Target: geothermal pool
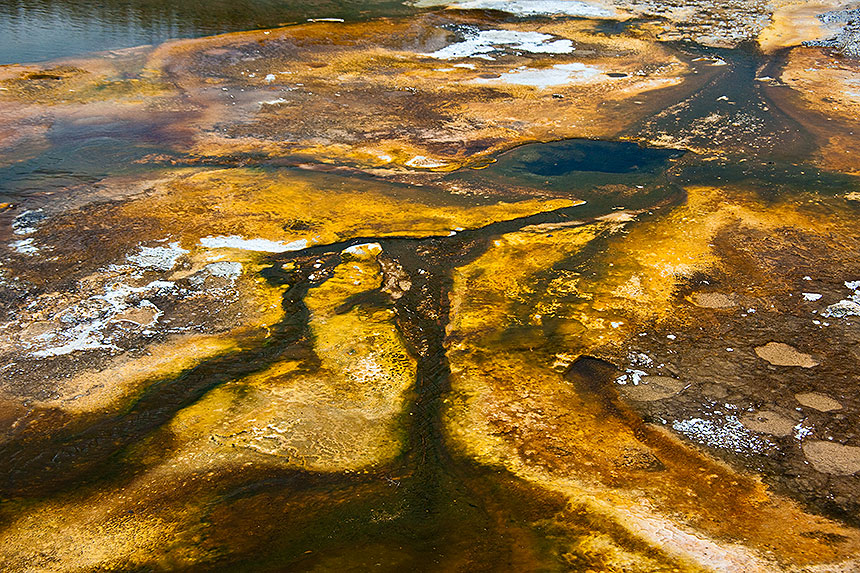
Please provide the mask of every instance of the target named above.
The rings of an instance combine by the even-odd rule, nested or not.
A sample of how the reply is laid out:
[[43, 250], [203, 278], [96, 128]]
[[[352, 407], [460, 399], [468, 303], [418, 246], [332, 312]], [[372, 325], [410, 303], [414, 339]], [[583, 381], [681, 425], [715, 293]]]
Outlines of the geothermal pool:
[[0, 6], [0, 562], [4, 571], [853, 571], [860, 567], [860, 179], [858, 14], [849, 3], [789, 1], [781, 4], [635, 1], [287, 2], [174, 3], [120, 0], [88, 3], [24, 0]]

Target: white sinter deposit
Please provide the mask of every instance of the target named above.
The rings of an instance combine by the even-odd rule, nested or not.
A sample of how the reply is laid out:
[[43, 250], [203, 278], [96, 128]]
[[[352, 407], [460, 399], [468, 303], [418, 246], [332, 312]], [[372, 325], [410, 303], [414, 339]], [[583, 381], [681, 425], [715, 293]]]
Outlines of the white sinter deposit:
[[575, 49], [571, 40], [558, 38], [549, 34], [534, 32], [526, 32], [503, 30], [479, 30], [475, 28], [467, 28], [462, 31], [464, 39], [434, 52], [424, 55], [435, 58], [447, 60], [465, 58], [480, 58], [490, 60], [494, 59], [491, 54], [508, 51], [547, 54], [571, 54]]

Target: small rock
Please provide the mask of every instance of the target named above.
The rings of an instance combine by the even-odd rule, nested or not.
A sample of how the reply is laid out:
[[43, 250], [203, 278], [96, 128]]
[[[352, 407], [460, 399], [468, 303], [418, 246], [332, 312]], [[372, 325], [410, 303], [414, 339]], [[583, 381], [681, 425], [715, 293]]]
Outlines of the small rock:
[[842, 300], [827, 307], [821, 314], [822, 317], [829, 318], [844, 318], [848, 316], [860, 316], [860, 303], [854, 300]]
[[762, 410], [757, 412], [745, 414], [739, 421], [747, 428], [755, 432], [768, 434], [775, 436], [787, 436], [793, 434], [796, 422], [774, 411], [768, 410]]
[[851, 475], [860, 471], [860, 447], [847, 446], [827, 441], [808, 441], [803, 444], [803, 453], [816, 470], [822, 473], [837, 475]]
[[662, 376], [643, 376], [637, 385], [628, 384], [619, 387], [620, 393], [625, 397], [632, 400], [648, 402], [663, 399], [677, 394], [684, 389], [685, 385], [682, 381], [674, 378]]
[[118, 322], [124, 321], [134, 323], [140, 326], [148, 326], [154, 323], [159, 315], [159, 310], [155, 307], [144, 306], [139, 308], [131, 308], [120, 314], [116, 315], [112, 318], [113, 321]]
[[811, 355], [800, 352], [793, 347], [787, 344], [775, 342], [770, 342], [763, 346], [756, 347], [755, 352], [758, 356], [773, 365], [780, 366], [797, 366], [805, 368], [810, 368], [819, 365], [819, 362], [814, 359]]
[[711, 292], [704, 292], [700, 293], [694, 293], [691, 298], [692, 302], [697, 306], [705, 308], [720, 309], [725, 309], [732, 308], [736, 306], [733, 300], [727, 295], [721, 293]]
[[827, 412], [841, 409], [842, 405], [837, 401], [823, 394], [812, 392], [795, 394], [795, 398], [800, 404], [823, 412]]
[[45, 321], [36, 321], [25, 325], [22, 324], [23, 327], [19, 334], [19, 336], [25, 339], [35, 338], [52, 331], [56, 326], [54, 323]]
[[36, 232], [36, 226], [47, 218], [42, 209], [37, 209], [35, 210], [27, 210], [15, 217], [12, 223], [13, 233], [17, 235], [27, 235]]
[[658, 470], [663, 469], [663, 465], [655, 455], [646, 449], [629, 447], [624, 449], [620, 457], [614, 460], [614, 465], [619, 468], [645, 470]]

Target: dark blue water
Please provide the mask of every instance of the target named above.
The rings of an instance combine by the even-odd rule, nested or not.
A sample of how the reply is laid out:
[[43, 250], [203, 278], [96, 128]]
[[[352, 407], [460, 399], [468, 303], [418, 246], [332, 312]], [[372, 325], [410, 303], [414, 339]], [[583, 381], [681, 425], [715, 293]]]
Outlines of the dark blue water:
[[583, 216], [591, 216], [607, 209], [620, 207], [636, 209], [655, 204], [678, 194], [680, 190], [671, 174], [685, 155], [683, 150], [648, 147], [625, 141], [607, 141], [583, 139], [570, 139], [552, 142], [522, 145], [499, 155], [494, 163], [480, 170], [463, 170], [448, 175], [452, 179], [462, 179], [501, 189], [521, 190], [530, 188], [569, 195], [587, 201], [587, 206], [579, 208]]
[[649, 148], [630, 142], [603, 141], [576, 139], [522, 147], [511, 152], [502, 160], [510, 163], [510, 168], [541, 176], [557, 177], [576, 172], [598, 172], [608, 174], [618, 174], [640, 172], [651, 172], [665, 167], [669, 159], [680, 157], [682, 152], [671, 149]]

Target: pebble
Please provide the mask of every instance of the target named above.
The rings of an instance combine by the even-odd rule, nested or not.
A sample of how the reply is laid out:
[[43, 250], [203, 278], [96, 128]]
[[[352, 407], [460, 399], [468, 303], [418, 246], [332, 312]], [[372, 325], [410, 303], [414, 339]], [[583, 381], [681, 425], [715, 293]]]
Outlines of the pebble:
[[725, 309], [732, 308], [736, 306], [732, 299], [727, 295], [721, 293], [711, 292], [694, 293], [691, 298], [692, 302], [697, 306], [705, 308], [720, 309]]
[[777, 412], [770, 410], [760, 410], [760, 411], [749, 413], [740, 418], [740, 422], [747, 428], [755, 432], [768, 434], [775, 436], [786, 436], [794, 434], [796, 422]]
[[803, 353], [788, 344], [776, 342], [770, 342], [763, 346], [756, 347], [755, 352], [759, 357], [773, 365], [780, 366], [797, 366], [805, 368], [810, 368], [819, 365], [819, 362], [813, 358], [810, 354]]
[[826, 441], [808, 441], [803, 444], [803, 453], [818, 472], [834, 475], [850, 475], [860, 472], [860, 447], [848, 446]]
[[801, 405], [809, 407], [822, 412], [827, 412], [842, 409], [842, 404], [826, 395], [814, 392], [808, 392], [806, 393], [799, 393], [795, 394], [795, 398]]
[[618, 387], [623, 396], [631, 400], [648, 402], [663, 399], [677, 394], [686, 387], [683, 381], [674, 378], [663, 376], [642, 376], [637, 385], [627, 385]]

